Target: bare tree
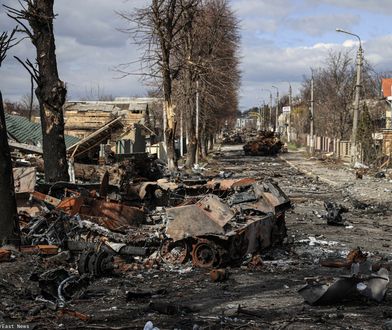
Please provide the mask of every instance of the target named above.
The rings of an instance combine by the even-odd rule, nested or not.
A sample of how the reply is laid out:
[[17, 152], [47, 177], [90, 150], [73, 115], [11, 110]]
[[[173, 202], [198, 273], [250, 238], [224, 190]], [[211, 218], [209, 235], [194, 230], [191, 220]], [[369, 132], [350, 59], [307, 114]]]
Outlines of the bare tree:
[[[14, 186], [11, 157], [8, 142], [5, 118], [1, 90], [0, 93], [0, 202], [0, 245], [7, 243], [17, 244], [19, 241], [19, 230], [17, 212]], [[3, 32], [0, 36], [0, 68], [4, 58], [5, 60], [7, 50], [13, 46], [13, 37], [15, 30], [9, 35]]]
[[206, 157], [208, 150], [208, 142], [212, 140], [212, 136], [227, 122], [231, 121], [231, 118], [235, 117], [238, 109], [238, 93], [240, 77], [238, 53], [240, 40], [238, 26], [238, 22], [234, 14], [226, 0], [211, 0], [205, 3], [205, 9], [203, 26], [207, 27], [207, 34], [208, 38], [202, 36], [205, 34], [202, 32], [200, 38], [204, 43], [203, 48], [205, 53], [204, 57], [208, 60], [208, 69], [202, 80], [202, 122], [200, 136], [200, 144], [202, 157]]
[[[55, 41], [53, 27], [53, 20], [55, 16], [53, 12], [53, 8], [54, 0], [24, 0], [21, 4], [22, 8], [18, 9], [7, 7], [9, 16], [19, 23], [23, 27], [21, 31], [25, 33], [31, 40], [36, 49], [38, 69], [28, 60], [25, 63], [18, 59], [30, 73], [37, 85], [35, 91], [40, 107], [40, 112], [43, 140], [43, 155], [45, 167], [45, 178], [47, 182], [65, 181], [69, 181], [68, 168], [66, 156], [66, 150], [64, 138], [64, 127], [63, 108], [66, 98], [66, 88], [64, 82], [59, 79], [55, 49]], [[23, 21], [27, 21], [30, 26], [30, 29], [25, 25]]]
[[184, 41], [181, 37], [181, 31], [187, 23], [183, 18], [184, 13], [189, 11], [196, 6], [199, 0], [152, 0], [150, 5], [142, 9], [138, 9], [132, 13], [127, 12], [123, 13], [119, 13], [121, 17], [132, 23], [133, 27], [123, 31], [132, 34], [136, 44], [140, 46], [145, 50], [144, 55], [141, 59], [145, 72], [143, 73], [145, 76], [152, 77], [159, 80], [163, 91], [164, 101], [166, 128], [165, 134], [166, 138], [168, 159], [168, 167], [172, 170], [177, 167], [177, 161], [174, 146], [176, 127], [175, 106], [173, 98], [173, 82], [177, 77], [182, 67], [183, 61], [176, 58], [176, 51]]
[[[187, 20], [188, 24], [182, 31], [185, 41], [178, 50], [183, 61], [183, 69], [174, 86], [176, 99], [186, 123], [188, 142], [186, 166], [194, 165], [196, 149], [200, 150], [202, 157], [206, 156], [208, 149], [208, 142], [212, 147], [213, 136], [230, 116], [236, 113], [238, 106], [238, 97], [237, 92], [239, 84], [239, 74], [237, 53], [239, 45], [238, 23], [226, 0], [209, 0], [199, 3], [197, 11], [193, 12], [193, 18]], [[196, 93], [198, 93], [199, 107], [199, 130], [196, 139], [196, 115], [195, 111], [196, 105]]]
[[[352, 55], [348, 52], [331, 52], [327, 58], [325, 66], [313, 71], [314, 78], [316, 115], [315, 116], [315, 127], [317, 134], [321, 134], [326, 136], [343, 139], [347, 139], [350, 137], [352, 122], [352, 113], [355, 88], [355, 69], [352, 59]], [[376, 85], [373, 79], [370, 66], [367, 63], [363, 68], [362, 97], [372, 97], [376, 95]], [[310, 100], [310, 79], [306, 77], [302, 94], [302, 99], [306, 100]]]
[[85, 91], [85, 95], [80, 99], [83, 101], [114, 101], [114, 99], [113, 95], [105, 93], [105, 88], [98, 84], [95, 86], [91, 85], [89, 89], [86, 86]]

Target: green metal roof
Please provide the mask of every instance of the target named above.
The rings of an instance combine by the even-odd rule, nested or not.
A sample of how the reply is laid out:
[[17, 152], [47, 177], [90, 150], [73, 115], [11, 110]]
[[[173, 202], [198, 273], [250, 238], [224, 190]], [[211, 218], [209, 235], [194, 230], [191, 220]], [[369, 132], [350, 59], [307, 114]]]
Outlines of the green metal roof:
[[[42, 146], [42, 136], [41, 125], [37, 123], [30, 122], [27, 118], [20, 116], [16, 115], [12, 115], [5, 113], [5, 117], [8, 135], [9, 133], [17, 142], [21, 143], [32, 144], [37, 145], [39, 142]], [[80, 139], [76, 137], [65, 135], [65, 143], [67, 148], [72, 145], [78, 142]]]

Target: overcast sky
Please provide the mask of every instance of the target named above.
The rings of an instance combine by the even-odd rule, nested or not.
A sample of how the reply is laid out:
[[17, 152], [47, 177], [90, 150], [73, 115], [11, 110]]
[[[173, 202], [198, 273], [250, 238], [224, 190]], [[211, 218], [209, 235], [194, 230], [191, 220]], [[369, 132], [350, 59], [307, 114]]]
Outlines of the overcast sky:
[[[295, 94], [299, 90], [304, 75], [309, 75], [310, 69], [322, 66], [330, 49], [344, 49], [351, 50], [354, 58], [357, 47], [356, 38], [334, 31], [337, 26], [361, 35], [365, 57], [379, 72], [392, 70], [392, 33], [390, 26], [392, 11], [392, 0], [229, 0], [240, 21], [242, 38], [241, 57], [242, 83], [240, 93], [240, 104], [242, 110], [269, 100], [269, 93], [261, 89], [272, 89], [272, 85], [277, 86], [281, 94], [287, 93], [290, 81]], [[150, 2], [146, 0], [55, 0], [55, 11], [59, 17], [54, 21], [60, 78], [66, 82], [68, 87], [69, 99], [82, 98], [99, 89], [101, 93], [116, 96], [146, 96], [147, 88], [133, 75], [121, 79], [115, 68], [120, 64], [137, 60], [139, 52], [118, 29], [126, 27], [126, 23], [116, 15], [115, 11], [131, 10]], [[12, 56], [34, 59], [34, 52], [30, 42], [26, 40], [10, 51], [0, 70], [0, 87], [4, 99], [16, 101], [29, 92], [29, 75]], [[5, 15], [5, 9], [0, 7], [0, 31], [9, 30], [16, 24]], [[18, 6], [17, 0], [2, 0], [3, 4]]]

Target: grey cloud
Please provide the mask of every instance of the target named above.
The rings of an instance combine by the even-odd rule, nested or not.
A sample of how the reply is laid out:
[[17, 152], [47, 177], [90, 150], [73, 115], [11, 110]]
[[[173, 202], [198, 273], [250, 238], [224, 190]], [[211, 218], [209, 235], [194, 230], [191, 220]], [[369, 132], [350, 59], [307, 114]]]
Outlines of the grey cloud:
[[[318, 0], [316, 4], [326, 4], [335, 6], [343, 8], [347, 8], [360, 9], [378, 13], [386, 15], [392, 15], [392, 1], [388, 0], [371, 0], [373, 1], [367, 0]], [[313, 5], [315, 0], [307, 0], [308, 3]]]
[[[121, 96], [144, 95], [146, 89], [138, 80], [137, 76], [130, 76], [123, 79], [114, 79], [120, 75], [113, 71], [117, 65], [137, 59], [139, 55], [134, 46], [130, 45], [127, 36], [115, 30], [123, 23], [113, 10], [132, 10], [135, 6], [139, 7], [146, 4], [149, 0], [135, 0], [129, 1], [117, 0], [113, 1], [101, 0], [79, 0], [55, 1], [55, 11], [58, 15], [55, 21], [56, 52], [59, 69], [60, 78], [67, 83], [69, 99], [83, 97], [87, 91], [98, 86], [108, 94], [115, 96]], [[2, 68], [0, 76], [0, 88], [3, 93], [4, 99], [19, 100], [21, 96], [28, 93], [30, 88], [30, 80], [27, 71], [13, 58], [14, 54], [23, 60], [27, 58], [34, 62], [35, 56], [35, 51], [29, 39], [10, 50]], [[9, 30], [16, 24], [8, 18], [3, 9], [0, 13], [0, 30]], [[17, 2], [8, 0], [2, 2], [16, 7]]]
[[126, 42], [127, 36], [118, 32], [116, 28], [123, 26], [123, 22], [115, 12], [117, 10], [132, 10], [133, 6], [120, 0], [114, 1], [97, 1], [89, 0], [79, 1], [70, 0], [57, 3], [55, 10], [58, 15], [55, 24], [56, 34], [62, 36], [73, 37], [80, 43], [86, 45], [105, 47], [121, 47]]
[[245, 21], [241, 22], [241, 27], [244, 31], [251, 32], [275, 32], [278, 28], [279, 24], [278, 20], [273, 19], [265, 18], [260, 19], [259, 17], [255, 18], [253, 17], [249, 17]]
[[[149, 0], [135, 0], [131, 1], [117, 0], [108, 1], [106, 0], [85, 0], [81, 1], [77, 0], [55, 1], [54, 11], [57, 16], [54, 22], [54, 27], [56, 35], [61, 36], [73, 37], [81, 44], [104, 47], [122, 47], [127, 41], [127, 36], [115, 30], [126, 26], [126, 22], [117, 15], [115, 11], [127, 11], [131, 12], [136, 7], [140, 7], [147, 4]], [[17, 24], [14, 21], [7, 17], [5, 12], [5, 8], [1, 6], [0, 17], [0, 26], [1, 30], [8, 30]], [[3, 0], [3, 4], [20, 9], [19, 3], [14, 0]]]
[[232, 4], [233, 8], [239, 16], [255, 16], [263, 17], [267, 16], [272, 17], [282, 17], [290, 13], [294, 6], [292, 1], [288, 0], [277, 0], [273, 1], [269, 0], [232, 0]]
[[367, 41], [363, 45], [364, 51], [364, 55], [369, 62], [375, 67], [376, 71], [380, 72], [385, 71], [391, 71], [392, 67], [392, 35], [389, 35]]
[[290, 27], [295, 30], [304, 32], [311, 36], [321, 36], [326, 33], [330, 32], [335, 29], [336, 26], [346, 29], [348, 29], [354, 25], [358, 24], [360, 21], [360, 17], [356, 15], [342, 15], [324, 15], [303, 17], [296, 19], [291, 19], [287, 22]]
[[293, 3], [293, 1], [287, 0], [277, 0], [273, 1], [267, 0], [232, 0], [231, 3], [234, 10], [238, 17], [242, 18], [241, 25], [243, 33], [275, 33], [286, 16], [287, 16], [296, 8]]
[[247, 55], [243, 62], [243, 75], [244, 83], [251, 81], [260, 81], [301, 80], [303, 75], [307, 73], [311, 67], [320, 66], [323, 61], [330, 50], [339, 46], [327, 45], [319, 45], [311, 47], [297, 47], [284, 49], [276, 47], [261, 47], [249, 48], [245, 51]]
[[304, 47], [282, 48], [272, 46], [249, 48], [246, 50], [247, 56], [244, 60], [242, 67], [244, 73], [242, 83], [244, 87], [241, 90], [241, 94], [242, 102], [248, 106], [255, 104], [255, 99], [262, 96], [268, 103], [269, 94], [265, 92], [261, 93], [261, 88], [267, 88], [272, 90], [271, 85], [276, 85], [279, 89], [281, 94], [287, 93], [289, 81], [292, 85], [294, 94], [298, 93], [304, 76], [310, 74], [311, 68], [315, 68], [321, 66], [330, 50], [334, 49], [338, 49], [342, 46], [331, 44], [319, 44], [312, 47]]
[[[268, 101], [268, 93], [261, 92], [261, 88], [266, 88], [271, 89], [272, 84], [278, 86], [281, 92], [286, 93], [288, 88], [288, 81], [293, 85], [294, 93], [298, 92], [305, 74], [309, 77], [311, 68], [317, 68], [323, 66], [328, 54], [332, 50], [336, 50], [351, 51], [354, 61], [357, 47], [357, 43], [353, 42], [342, 41], [342, 44], [316, 44], [310, 47], [302, 47], [280, 48], [275, 46], [269, 42], [255, 47], [248, 46], [244, 45], [243, 54], [245, 54], [242, 65], [243, 77], [241, 92], [241, 98], [242, 104], [245, 104], [245, 108], [256, 104], [256, 100], [263, 98]], [[390, 71], [392, 67], [392, 35], [389, 35], [363, 42], [364, 53], [365, 57], [377, 72], [381, 72]]]

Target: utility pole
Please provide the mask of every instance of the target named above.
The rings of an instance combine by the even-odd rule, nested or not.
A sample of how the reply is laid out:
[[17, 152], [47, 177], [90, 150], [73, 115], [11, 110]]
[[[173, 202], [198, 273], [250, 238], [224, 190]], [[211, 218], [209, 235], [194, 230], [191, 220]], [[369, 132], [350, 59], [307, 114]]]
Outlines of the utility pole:
[[312, 71], [311, 86], [311, 95], [310, 118], [310, 154], [313, 155], [314, 153], [315, 146], [314, 145], [314, 82], [313, 73]]
[[358, 122], [360, 107], [360, 99], [361, 83], [362, 55], [362, 51], [361, 42], [360, 42], [357, 54], [357, 68], [355, 98], [353, 117], [352, 141], [351, 152], [351, 165], [354, 166], [359, 157], [359, 153], [357, 137], [357, 132]]
[[199, 80], [197, 80], [196, 83], [196, 128], [195, 126], [196, 133], [195, 131], [196, 139], [196, 148], [195, 161], [195, 165], [198, 165], [199, 151]]
[[269, 114], [269, 126], [272, 127], [272, 109], [273, 99], [271, 91], [270, 93], [270, 104], [269, 111], [270, 109]]
[[166, 102], [163, 102], [163, 119], [162, 117], [163, 123], [163, 139], [165, 151], [167, 154], [167, 144], [166, 133], [167, 123], [166, 110], [167, 112], [166, 106]]
[[291, 142], [291, 120], [292, 102], [292, 88], [290, 82], [289, 84], [289, 103], [290, 111], [288, 115], [288, 123], [287, 140], [289, 142]]
[[184, 154], [183, 151], [183, 137], [184, 139], [183, 134], [183, 112], [181, 109], [180, 116], [180, 155], [182, 158]]
[[361, 42], [361, 38], [356, 34], [337, 28], [336, 31], [351, 35], [357, 37], [359, 42], [359, 45], [357, 53], [356, 66], [356, 76], [355, 97], [353, 115], [352, 140], [351, 138], [351, 164], [353, 167], [359, 158], [359, 151], [357, 137], [357, 130], [358, 122], [360, 107], [360, 93], [362, 85], [361, 84], [361, 76], [363, 57], [363, 52]]
[[276, 89], [277, 92], [276, 97], [276, 103], [275, 118], [276, 116], [275, 121], [275, 125], [274, 129], [275, 133], [278, 133], [279, 129], [278, 120], [279, 102], [279, 91], [278, 87], [274, 86], [271, 86]]

